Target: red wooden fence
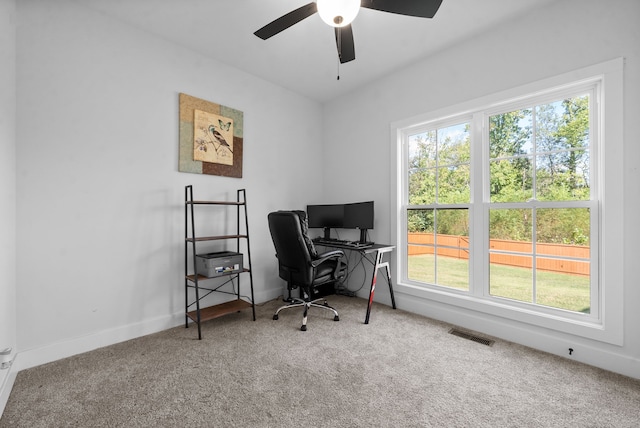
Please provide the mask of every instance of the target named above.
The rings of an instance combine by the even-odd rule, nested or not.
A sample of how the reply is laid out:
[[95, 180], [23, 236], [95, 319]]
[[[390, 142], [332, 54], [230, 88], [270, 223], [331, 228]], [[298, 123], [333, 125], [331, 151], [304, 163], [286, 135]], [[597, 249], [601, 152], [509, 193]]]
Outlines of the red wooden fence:
[[[590, 264], [588, 260], [590, 256], [590, 247], [559, 244], [536, 243], [536, 268], [540, 270], [588, 276], [590, 272]], [[490, 253], [490, 262], [503, 265], [532, 268], [532, 258], [529, 254], [534, 250], [531, 242], [500, 240], [491, 239], [489, 245], [491, 250], [520, 253], [524, 255], [494, 253]], [[465, 236], [445, 235], [438, 234], [437, 239], [437, 255], [463, 259], [469, 259], [469, 238]], [[434, 254], [434, 235], [427, 233], [408, 233], [408, 255]], [[545, 258], [544, 256], [565, 257], [575, 259], [585, 259], [585, 261], [551, 258]]]

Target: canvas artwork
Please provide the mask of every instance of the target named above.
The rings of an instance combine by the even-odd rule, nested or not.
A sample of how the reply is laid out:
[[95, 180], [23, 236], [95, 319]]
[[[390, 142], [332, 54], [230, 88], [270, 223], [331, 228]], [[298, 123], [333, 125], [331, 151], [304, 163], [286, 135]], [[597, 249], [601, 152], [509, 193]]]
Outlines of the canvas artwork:
[[243, 115], [241, 111], [180, 93], [180, 142], [179, 171], [184, 172], [226, 176], [242, 178], [243, 133]]
[[217, 163], [228, 165], [233, 165], [233, 119], [195, 109], [194, 112], [194, 160]]

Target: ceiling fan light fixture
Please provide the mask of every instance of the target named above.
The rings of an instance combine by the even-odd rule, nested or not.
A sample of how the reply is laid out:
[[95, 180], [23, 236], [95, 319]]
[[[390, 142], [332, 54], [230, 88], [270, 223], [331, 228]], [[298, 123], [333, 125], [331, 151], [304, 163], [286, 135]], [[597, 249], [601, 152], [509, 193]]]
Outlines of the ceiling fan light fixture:
[[360, 9], [361, 0], [316, 0], [318, 13], [324, 22], [333, 27], [342, 27], [351, 23], [357, 15]]

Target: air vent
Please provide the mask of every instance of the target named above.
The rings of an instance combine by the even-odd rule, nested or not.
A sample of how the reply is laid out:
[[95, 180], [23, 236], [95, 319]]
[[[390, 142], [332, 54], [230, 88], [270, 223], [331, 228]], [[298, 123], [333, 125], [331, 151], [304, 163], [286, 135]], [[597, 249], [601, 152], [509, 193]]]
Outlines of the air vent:
[[488, 346], [492, 346], [495, 341], [488, 339], [463, 331], [459, 330], [453, 327], [449, 332], [450, 334], [469, 340]]

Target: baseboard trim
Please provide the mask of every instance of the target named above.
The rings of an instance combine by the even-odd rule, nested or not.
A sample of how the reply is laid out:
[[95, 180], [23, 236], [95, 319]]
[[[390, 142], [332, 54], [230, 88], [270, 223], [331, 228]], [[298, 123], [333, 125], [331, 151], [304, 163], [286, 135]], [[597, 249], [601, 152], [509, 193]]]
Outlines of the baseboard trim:
[[616, 353], [613, 345], [596, 346], [590, 340], [565, 334], [552, 335], [533, 327], [509, 320], [491, 316], [425, 299], [418, 298], [414, 296], [396, 292], [395, 296], [398, 307], [404, 310], [485, 334], [555, 355], [637, 379], [640, 379], [640, 359]]
[[17, 365], [18, 371], [23, 370], [96, 349], [175, 327], [184, 322], [184, 314], [181, 312], [99, 332], [89, 335], [75, 338], [32, 349], [19, 352], [19, 358], [13, 365]]
[[15, 381], [18, 371], [15, 363], [17, 359], [17, 355], [12, 365], [9, 369], [0, 370], [0, 418], [3, 413], [10, 396], [11, 391]]
[[[18, 363], [14, 362], [13, 368], [17, 367], [16, 372], [96, 349], [172, 328], [183, 324], [185, 320], [183, 311], [176, 313], [115, 328], [89, 335], [75, 338], [28, 350], [20, 351]], [[264, 290], [254, 295], [256, 302], [267, 301], [282, 295], [282, 288]]]

